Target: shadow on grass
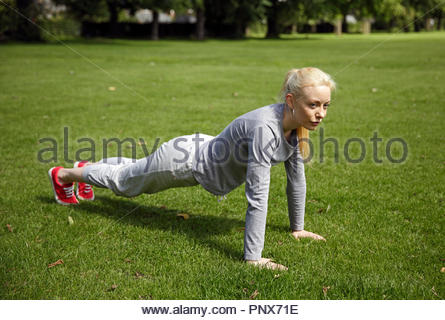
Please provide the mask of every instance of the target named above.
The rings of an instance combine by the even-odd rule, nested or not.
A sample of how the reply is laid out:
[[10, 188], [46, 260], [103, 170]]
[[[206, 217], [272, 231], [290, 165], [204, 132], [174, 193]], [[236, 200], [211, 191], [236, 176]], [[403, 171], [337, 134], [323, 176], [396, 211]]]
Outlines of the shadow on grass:
[[[125, 198], [115, 198], [103, 196], [96, 196], [95, 202], [81, 202], [81, 205], [71, 207], [76, 210], [100, 215], [114, 220], [118, 223], [136, 226], [144, 228], [161, 230], [166, 232], [170, 232], [175, 235], [184, 235], [203, 246], [224, 254], [231, 259], [241, 260], [243, 256], [243, 247], [232, 248], [229, 244], [220, 242], [216, 236], [239, 232], [244, 225], [244, 220], [230, 218], [222, 216], [199, 214], [192, 212], [186, 212], [180, 209], [142, 205]], [[38, 199], [42, 202], [48, 203], [56, 205], [53, 198], [49, 197], [39, 196]], [[180, 213], [188, 214], [190, 218], [186, 220], [176, 215]]]
[[163, 47], [169, 43], [179, 43], [202, 44], [210, 42], [219, 42], [223, 43], [232, 42], [237, 43], [253, 41], [280, 42], [286, 41], [319, 40], [324, 39], [314, 34], [298, 34], [298, 36], [294, 36], [274, 38], [270, 38], [249, 36], [242, 38], [229, 37], [213, 38], [208, 38], [204, 40], [197, 40], [192, 38], [182, 37], [169, 37], [163, 38], [157, 41], [153, 41], [147, 38], [132, 37], [124, 38], [109, 38], [103, 37], [83, 38], [77, 37], [65, 39], [51, 38], [41, 42], [22, 42], [14, 40], [9, 40], [1, 41], [0, 45], [21, 45], [30, 46], [41, 45], [52, 46], [75, 45], [82, 45], [127, 46], [127, 47], [132, 46], [136, 47], [145, 46], [148, 44], [152, 47]]

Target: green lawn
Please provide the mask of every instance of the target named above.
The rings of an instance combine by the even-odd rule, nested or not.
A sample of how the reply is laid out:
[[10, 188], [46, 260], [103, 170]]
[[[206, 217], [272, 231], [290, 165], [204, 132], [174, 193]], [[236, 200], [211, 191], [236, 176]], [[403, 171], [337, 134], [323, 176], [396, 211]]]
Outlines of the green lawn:
[[[0, 44], [0, 299], [248, 299], [256, 289], [259, 299], [443, 299], [445, 294], [444, 249], [445, 105], [445, 33], [422, 34], [327, 36], [299, 36], [278, 40], [251, 39], [243, 41], [132, 41], [116, 40], [70, 41], [67, 45], [91, 61], [95, 66], [61, 44]], [[288, 273], [260, 270], [242, 263], [245, 206], [244, 187], [237, 188], [222, 203], [200, 187], [177, 189], [130, 199], [114, 196], [110, 191], [96, 188], [97, 201], [66, 208], [55, 203], [46, 172], [53, 165], [68, 165], [79, 149], [92, 146], [79, 138], [92, 138], [95, 142], [97, 161], [102, 157], [103, 138], [143, 138], [149, 151], [157, 138], [164, 142], [176, 136], [198, 132], [216, 135], [234, 118], [250, 110], [275, 102], [284, 76], [289, 68], [315, 65], [333, 75], [339, 86], [321, 129], [311, 135], [315, 151], [312, 161], [306, 164], [307, 194], [305, 228], [326, 237], [327, 242], [296, 241], [290, 236], [285, 191], [286, 178], [283, 164], [272, 168], [266, 239], [263, 255], [289, 267]], [[366, 155], [361, 163], [352, 163], [344, 156], [344, 147], [350, 138], [361, 138], [365, 144]], [[42, 163], [37, 160], [38, 152], [52, 144], [38, 140], [47, 137], [56, 138], [58, 145], [58, 163]], [[339, 145], [338, 163], [334, 160], [333, 142], [325, 143], [323, 163], [320, 159], [320, 130], [325, 138], [337, 138]], [[392, 163], [390, 159], [400, 159], [405, 151], [399, 142], [393, 142], [389, 159], [385, 150], [392, 137], [406, 140], [408, 154], [404, 163]], [[380, 139], [376, 155], [383, 163], [375, 163], [371, 139], [375, 133]], [[359, 143], [349, 144], [351, 159], [360, 157]], [[69, 130], [67, 154], [64, 158], [64, 126]], [[177, 213], [189, 213], [189, 220], [178, 220]], [[118, 149], [112, 144], [107, 153], [113, 157]], [[144, 156], [143, 148], [137, 144], [137, 157]], [[129, 157], [132, 150], [124, 146], [123, 153]], [[64, 264], [47, 268], [61, 258]]]

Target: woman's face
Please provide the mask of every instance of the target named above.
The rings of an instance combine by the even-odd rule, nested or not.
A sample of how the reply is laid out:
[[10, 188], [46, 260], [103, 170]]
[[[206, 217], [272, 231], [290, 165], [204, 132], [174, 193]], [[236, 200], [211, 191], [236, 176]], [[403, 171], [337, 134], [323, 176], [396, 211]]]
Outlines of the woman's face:
[[330, 96], [331, 92], [328, 86], [323, 85], [321, 86], [310, 86], [302, 88], [302, 95], [295, 99], [292, 94], [288, 94], [286, 98], [287, 103], [296, 111], [292, 118], [296, 123], [297, 127], [303, 127], [309, 130], [315, 130], [325, 116], [330, 102]]

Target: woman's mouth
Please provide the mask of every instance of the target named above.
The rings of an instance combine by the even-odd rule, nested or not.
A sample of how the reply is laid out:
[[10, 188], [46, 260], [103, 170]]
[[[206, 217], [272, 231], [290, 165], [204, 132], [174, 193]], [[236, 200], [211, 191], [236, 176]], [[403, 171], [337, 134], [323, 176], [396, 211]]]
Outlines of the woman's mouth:
[[311, 124], [314, 126], [318, 126], [320, 122], [312, 122], [311, 120]]

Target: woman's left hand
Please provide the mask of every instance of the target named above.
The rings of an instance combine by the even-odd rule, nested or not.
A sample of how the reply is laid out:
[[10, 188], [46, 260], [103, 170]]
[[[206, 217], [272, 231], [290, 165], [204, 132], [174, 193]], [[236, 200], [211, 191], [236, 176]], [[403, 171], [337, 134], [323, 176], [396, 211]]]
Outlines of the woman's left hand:
[[298, 230], [300, 231], [292, 231], [292, 235], [295, 239], [306, 238], [311, 238], [315, 240], [321, 240], [325, 241], [327, 240], [323, 237], [317, 234], [308, 231], [302, 230]]

